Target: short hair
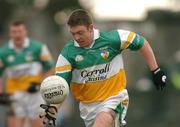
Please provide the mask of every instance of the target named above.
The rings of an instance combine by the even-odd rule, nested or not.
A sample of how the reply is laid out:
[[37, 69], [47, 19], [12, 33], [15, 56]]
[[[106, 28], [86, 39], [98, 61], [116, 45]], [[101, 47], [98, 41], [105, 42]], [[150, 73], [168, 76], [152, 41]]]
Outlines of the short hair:
[[92, 19], [89, 13], [86, 11], [82, 9], [78, 9], [74, 11], [73, 11], [69, 17], [68, 21], [67, 22], [68, 25], [72, 27], [73, 26], [82, 25], [86, 25], [87, 26], [93, 23]]
[[16, 21], [12, 21], [10, 24], [10, 26], [18, 26], [22, 25], [26, 26], [26, 23], [24, 21], [20, 20], [14, 20]]

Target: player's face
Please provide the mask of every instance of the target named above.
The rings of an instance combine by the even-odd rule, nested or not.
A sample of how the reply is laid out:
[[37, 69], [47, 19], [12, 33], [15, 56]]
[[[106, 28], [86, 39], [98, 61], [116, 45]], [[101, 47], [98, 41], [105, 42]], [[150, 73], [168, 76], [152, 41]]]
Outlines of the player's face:
[[86, 47], [90, 46], [91, 42], [92, 44], [93, 38], [93, 26], [92, 24], [88, 26], [82, 25], [75, 26], [71, 27], [68, 28], [70, 28], [70, 32], [72, 35], [75, 41], [77, 41], [77, 42], [80, 46], [81, 47]]
[[14, 44], [18, 46], [22, 46], [22, 44], [23, 44], [25, 39], [27, 35], [27, 31], [25, 26], [23, 25], [20, 25], [16, 26], [10, 26], [9, 33], [10, 37]]

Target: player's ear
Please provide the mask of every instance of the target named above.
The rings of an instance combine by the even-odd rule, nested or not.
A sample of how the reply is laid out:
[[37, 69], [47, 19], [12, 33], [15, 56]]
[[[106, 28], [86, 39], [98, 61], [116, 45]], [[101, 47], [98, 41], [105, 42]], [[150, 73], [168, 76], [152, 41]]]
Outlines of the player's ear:
[[91, 33], [92, 32], [94, 27], [93, 24], [89, 24], [91, 25], [88, 25], [88, 29]]

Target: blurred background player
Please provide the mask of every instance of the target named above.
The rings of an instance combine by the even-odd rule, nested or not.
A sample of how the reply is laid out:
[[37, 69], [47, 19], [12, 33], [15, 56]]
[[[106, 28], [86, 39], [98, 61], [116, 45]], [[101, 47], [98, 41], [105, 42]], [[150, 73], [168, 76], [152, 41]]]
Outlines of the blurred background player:
[[[129, 101], [128, 93], [126, 89], [126, 79], [122, 56], [121, 52], [127, 49], [134, 51], [139, 50], [140, 53], [144, 58], [152, 74], [154, 84], [158, 90], [163, 90], [165, 86], [166, 82], [166, 77], [163, 71], [159, 67], [154, 56], [154, 54], [147, 40], [143, 37], [133, 32], [120, 29], [109, 31], [111, 32], [100, 32], [99, 30], [95, 29], [90, 15], [84, 10], [80, 9], [73, 11], [69, 18], [67, 23], [69, 27], [69, 30], [73, 37], [73, 39], [67, 42], [60, 55], [59, 56], [56, 66], [56, 74], [60, 76], [65, 78], [70, 85], [73, 94], [75, 98], [79, 101], [80, 117], [84, 120], [86, 127], [119, 127], [119, 125], [126, 125], [125, 118]], [[46, 119], [55, 120], [56, 110], [52, 110], [53, 106], [49, 106], [49, 111], [47, 108], [45, 111], [48, 116]]]
[[[5, 93], [9, 95], [12, 101], [12, 106], [14, 114], [13, 116], [9, 117], [9, 127], [23, 127], [27, 123], [33, 127], [41, 127], [42, 123], [38, 117], [39, 109], [39, 104], [43, 102], [39, 92], [39, 87], [41, 82], [44, 77], [50, 75], [55, 72], [52, 70], [53, 65], [53, 61], [50, 53], [46, 45], [38, 41], [32, 39], [28, 37], [28, 32], [25, 23], [22, 21], [15, 21], [10, 24], [9, 29], [9, 33], [10, 39], [0, 50], [0, 74], [2, 75], [5, 69], [6, 71], [6, 88]], [[1, 91], [2, 94], [2, 88]]]

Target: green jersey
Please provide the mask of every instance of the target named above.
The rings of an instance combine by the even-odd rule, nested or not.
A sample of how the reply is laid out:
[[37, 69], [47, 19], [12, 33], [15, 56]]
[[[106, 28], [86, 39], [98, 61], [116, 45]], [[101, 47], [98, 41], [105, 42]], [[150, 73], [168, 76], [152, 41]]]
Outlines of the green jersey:
[[125, 49], [136, 50], [140, 49], [143, 45], [144, 39], [143, 37], [133, 32], [128, 31], [119, 29], [108, 32], [99, 32], [99, 30], [94, 29], [94, 38], [92, 43], [89, 48], [84, 48], [80, 47], [76, 41], [70, 40], [65, 46], [59, 56], [56, 66], [56, 74], [65, 78], [71, 85], [70, 85], [72, 92], [76, 99], [82, 102], [89, 103], [93, 102], [102, 101], [109, 97], [114, 95], [118, 93], [122, 90], [126, 88], [126, 79], [121, 52]]

